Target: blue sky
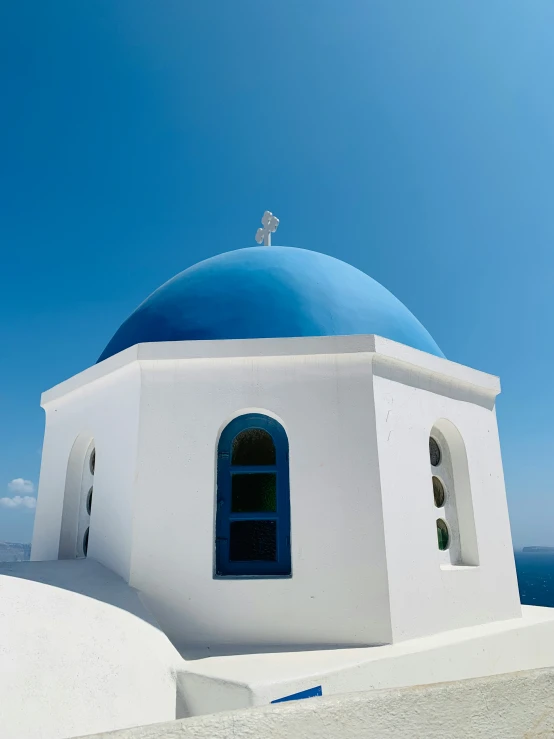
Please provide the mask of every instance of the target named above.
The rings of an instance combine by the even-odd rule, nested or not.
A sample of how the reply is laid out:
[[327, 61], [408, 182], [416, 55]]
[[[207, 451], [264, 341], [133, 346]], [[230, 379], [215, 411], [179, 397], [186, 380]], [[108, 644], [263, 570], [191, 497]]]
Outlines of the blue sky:
[[39, 404], [40, 392], [92, 364], [123, 319], [158, 285], [201, 258], [252, 244], [262, 211], [270, 209], [282, 219], [276, 243], [315, 249], [348, 261], [384, 284], [417, 315], [449, 358], [500, 376], [504, 387], [497, 406], [514, 544], [554, 544], [554, 341], [554, 101], [553, 4], [551, 0], [417, 0], [216, 0], [30, 0], [0, 4], [1, 134], [3, 154], [0, 172], [0, 341], [0, 496], [13, 500], [0, 505], [0, 539], [27, 542], [32, 536], [33, 502], [13, 503], [14, 497], [32, 498], [38, 480], [44, 419]]

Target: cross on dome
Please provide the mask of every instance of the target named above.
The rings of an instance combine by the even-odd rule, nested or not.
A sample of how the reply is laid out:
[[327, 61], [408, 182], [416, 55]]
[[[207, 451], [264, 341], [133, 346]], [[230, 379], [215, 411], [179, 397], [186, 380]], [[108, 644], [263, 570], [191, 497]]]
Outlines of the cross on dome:
[[276, 231], [279, 224], [279, 219], [274, 216], [271, 212], [265, 211], [261, 220], [263, 227], [258, 229], [255, 237], [258, 244], [263, 244], [265, 246], [271, 246], [271, 234]]

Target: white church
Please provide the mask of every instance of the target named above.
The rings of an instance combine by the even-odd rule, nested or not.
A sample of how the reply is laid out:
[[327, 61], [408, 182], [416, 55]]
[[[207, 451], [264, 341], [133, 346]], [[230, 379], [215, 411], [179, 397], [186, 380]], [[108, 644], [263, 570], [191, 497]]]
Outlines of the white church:
[[554, 665], [554, 610], [520, 605], [504, 483], [495, 405], [500, 386], [498, 378], [447, 360], [425, 328], [389, 291], [354, 267], [316, 251], [269, 245], [278, 221], [267, 212], [259, 238], [265, 245], [226, 252], [188, 268], [152, 293], [119, 328], [95, 364], [42, 394], [46, 422], [31, 562], [1, 565], [0, 654], [0, 730], [7, 739], [60, 739], [281, 702], [498, 675]]

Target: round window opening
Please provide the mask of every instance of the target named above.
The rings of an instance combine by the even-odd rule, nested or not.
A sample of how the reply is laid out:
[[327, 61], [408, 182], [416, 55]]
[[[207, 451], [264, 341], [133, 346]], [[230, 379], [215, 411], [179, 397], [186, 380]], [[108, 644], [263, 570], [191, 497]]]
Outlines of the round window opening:
[[87, 528], [84, 535], [83, 540], [83, 553], [86, 558], [88, 551], [89, 530], [89, 528]]
[[91, 487], [89, 491], [88, 491], [86, 503], [86, 508], [88, 515], [91, 515], [91, 511], [93, 492], [93, 487]]
[[447, 525], [445, 521], [441, 519], [437, 519], [436, 524], [437, 527], [438, 543], [439, 550], [444, 551], [448, 549], [449, 545], [449, 533]]
[[94, 448], [91, 453], [89, 464], [91, 474], [94, 475], [95, 471], [95, 467], [96, 455], [95, 448]]
[[439, 478], [433, 476], [432, 479], [433, 487], [434, 503], [437, 508], [443, 508], [445, 501], [445, 492], [444, 487], [442, 483]]
[[430, 459], [431, 465], [436, 467], [440, 464], [441, 458], [441, 453], [440, 448], [436, 440], [432, 437], [429, 437], [429, 447]]

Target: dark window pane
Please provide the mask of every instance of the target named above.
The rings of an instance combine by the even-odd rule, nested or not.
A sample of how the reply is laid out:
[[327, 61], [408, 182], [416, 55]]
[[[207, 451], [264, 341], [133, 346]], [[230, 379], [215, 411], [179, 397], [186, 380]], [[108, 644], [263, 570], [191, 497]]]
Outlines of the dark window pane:
[[233, 561], [275, 561], [277, 552], [276, 521], [259, 521], [233, 521], [230, 525], [229, 559]]
[[437, 528], [438, 542], [438, 546], [441, 551], [447, 550], [449, 546], [450, 540], [448, 528], [444, 520], [440, 519], [437, 519], [436, 524]]
[[276, 477], [275, 473], [255, 473], [251, 474], [236, 474], [232, 475], [232, 505], [231, 509], [233, 513], [252, 512], [276, 512]]
[[429, 438], [429, 447], [431, 466], [438, 466], [441, 460], [441, 453], [440, 448], [436, 440], [432, 437]]
[[87, 495], [86, 506], [86, 508], [88, 515], [91, 515], [91, 511], [93, 492], [93, 487], [91, 487]]
[[433, 476], [432, 478], [433, 490], [435, 506], [439, 508], [443, 507], [445, 503], [445, 492], [444, 487], [441, 481], [437, 477]]
[[274, 465], [276, 461], [275, 448], [273, 440], [270, 434], [266, 430], [255, 428], [250, 428], [242, 431], [234, 438], [232, 446], [232, 465]]

